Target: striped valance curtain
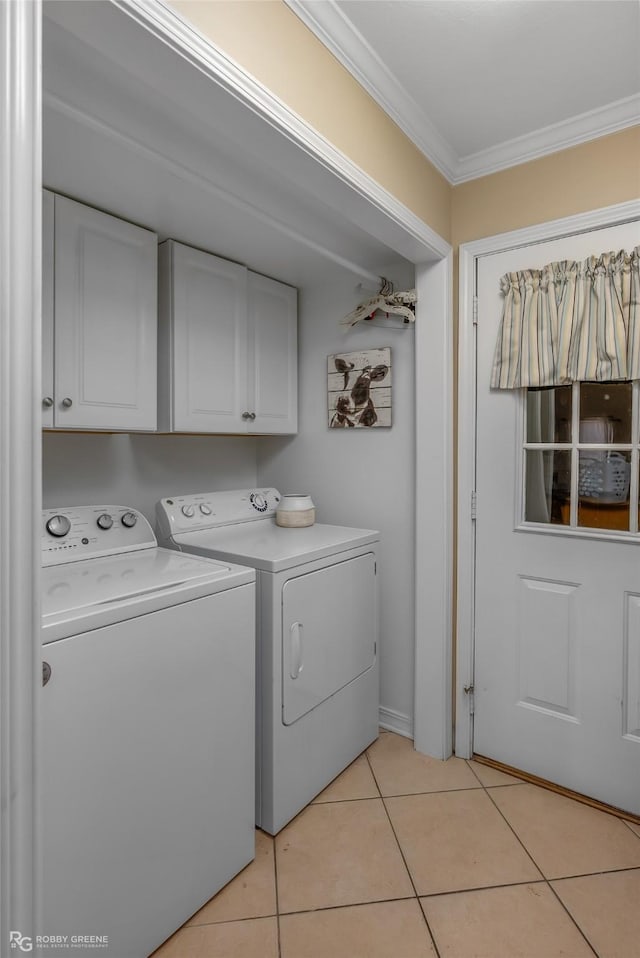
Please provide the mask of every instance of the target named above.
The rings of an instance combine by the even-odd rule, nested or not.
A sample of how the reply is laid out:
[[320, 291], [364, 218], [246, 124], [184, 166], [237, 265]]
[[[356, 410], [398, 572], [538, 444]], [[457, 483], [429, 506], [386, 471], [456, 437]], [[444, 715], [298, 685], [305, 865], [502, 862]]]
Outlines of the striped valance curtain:
[[500, 389], [553, 386], [579, 381], [640, 380], [640, 245], [631, 252], [609, 252], [580, 261], [559, 261], [538, 269], [507, 273], [501, 280], [501, 290], [504, 296], [504, 310], [494, 357], [491, 386]]

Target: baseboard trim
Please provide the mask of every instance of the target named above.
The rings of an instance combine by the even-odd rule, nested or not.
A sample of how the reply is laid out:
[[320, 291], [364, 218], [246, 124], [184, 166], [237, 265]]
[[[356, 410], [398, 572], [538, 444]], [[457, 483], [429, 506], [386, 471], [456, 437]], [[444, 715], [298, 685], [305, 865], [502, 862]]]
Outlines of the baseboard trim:
[[617, 808], [534, 775], [492, 759], [473, 753], [473, 760], [479, 763], [518, 778], [525, 782], [545, 788], [556, 793], [575, 800], [601, 811], [633, 823], [640, 824], [640, 816]]
[[391, 709], [379, 707], [379, 726], [386, 730], [391, 731], [413, 740], [413, 723], [411, 717]]

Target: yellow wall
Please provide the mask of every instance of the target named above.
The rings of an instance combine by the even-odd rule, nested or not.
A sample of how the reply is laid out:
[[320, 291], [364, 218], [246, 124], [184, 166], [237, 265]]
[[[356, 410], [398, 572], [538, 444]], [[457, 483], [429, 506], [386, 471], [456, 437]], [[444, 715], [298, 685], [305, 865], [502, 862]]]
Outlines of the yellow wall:
[[278, 97], [370, 176], [407, 206], [445, 239], [450, 240], [451, 189], [447, 181], [432, 165], [346, 70], [281, 0], [170, 0], [171, 5], [203, 34]]
[[281, 0], [170, 0], [171, 5], [229, 56], [277, 96], [348, 157], [458, 249], [459, 243], [640, 197], [640, 126], [452, 187], [333, 56]]
[[452, 190], [452, 242], [455, 248], [462, 243], [483, 237], [619, 203], [640, 197], [640, 127], [636, 126], [541, 158], [503, 171], [458, 185]]

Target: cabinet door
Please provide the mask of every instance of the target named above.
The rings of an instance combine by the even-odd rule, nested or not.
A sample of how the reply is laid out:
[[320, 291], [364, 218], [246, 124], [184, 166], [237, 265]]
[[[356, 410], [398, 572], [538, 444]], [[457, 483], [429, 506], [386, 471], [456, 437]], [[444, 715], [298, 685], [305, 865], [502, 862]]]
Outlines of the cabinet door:
[[[247, 325], [246, 302], [246, 268], [242, 266], [168, 240], [171, 263], [170, 343], [173, 356], [172, 369], [172, 427], [174, 431], [197, 432], [242, 433], [247, 431], [247, 421], [241, 414], [248, 411], [246, 402], [246, 339]], [[161, 311], [166, 312], [166, 303]]]
[[295, 433], [297, 429], [297, 291], [293, 288], [249, 271], [249, 353], [249, 410], [256, 415], [250, 422], [249, 431], [253, 433]]
[[156, 376], [157, 320], [157, 234], [62, 197], [55, 197], [55, 425], [62, 428], [155, 430], [157, 418]]
[[44, 190], [42, 200], [42, 427], [51, 428], [54, 424], [54, 193]]

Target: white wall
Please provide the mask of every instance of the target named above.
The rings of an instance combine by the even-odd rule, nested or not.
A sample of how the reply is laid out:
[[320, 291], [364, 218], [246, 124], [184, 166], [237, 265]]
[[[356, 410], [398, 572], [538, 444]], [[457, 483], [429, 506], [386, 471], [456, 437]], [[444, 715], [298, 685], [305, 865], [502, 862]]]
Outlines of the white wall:
[[[338, 320], [356, 306], [362, 295], [355, 291], [358, 281], [352, 274], [334, 268], [312, 287], [301, 289], [299, 303], [299, 435], [290, 439], [261, 439], [258, 446], [258, 480], [261, 485], [273, 485], [282, 492], [310, 493], [317, 507], [317, 521], [378, 529], [382, 532], [379, 572], [381, 628], [380, 656], [381, 674], [381, 707], [400, 714], [400, 724], [409, 733], [413, 711], [414, 659], [414, 499], [415, 495], [414, 328], [379, 329], [363, 322], [345, 335], [338, 326]], [[327, 417], [327, 355], [383, 345], [392, 347], [393, 421], [392, 429], [329, 429]], [[400, 289], [414, 286], [414, 269], [407, 264], [385, 272]]]
[[154, 526], [154, 503], [164, 496], [255, 486], [257, 481], [256, 468], [256, 440], [243, 437], [170, 436], [166, 435], [80, 434], [47, 432], [43, 437], [43, 502], [45, 508], [74, 505], [106, 503], [131, 506], [141, 511]]
[[[381, 629], [381, 706], [400, 716], [400, 727], [410, 732], [413, 712], [414, 659], [414, 462], [415, 458], [414, 379], [414, 329], [384, 329], [361, 323], [346, 335], [338, 328], [338, 320], [358, 304], [357, 277], [334, 267], [324, 273], [321, 280], [299, 292], [299, 435], [293, 438], [263, 438], [103, 434], [45, 433], [43, 439], [43, 507], [106, 503], [129, 505], [142, 511], [153, 524], [156, 499], [173, 494], [272, 485], [284, 492], [309, 492], [316, 502], [318, 521], [377, 529], [382, 533], [379, 570]], [[393, 374], [393, 425], [391, 429], [327, 429], [327, 356], [332, 353], [391, 345]], [[413, 269], [406, 265], [387, 272], [398, 288], [408, 288], [414, 284]]]

